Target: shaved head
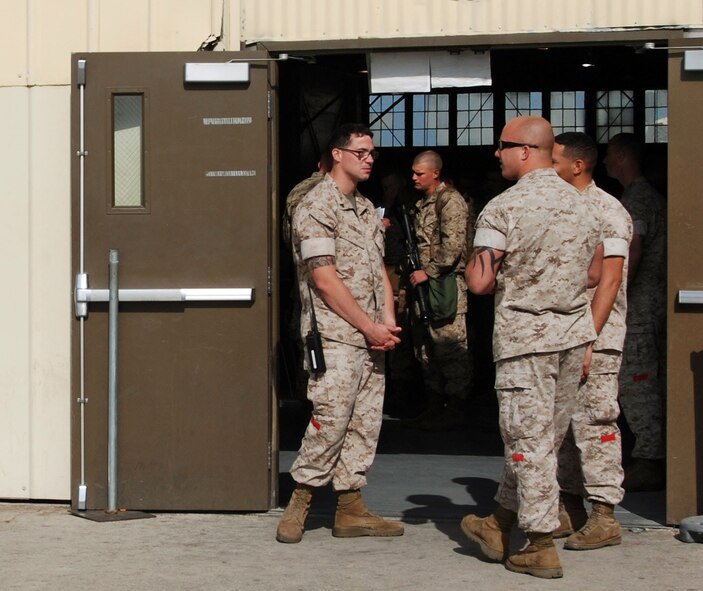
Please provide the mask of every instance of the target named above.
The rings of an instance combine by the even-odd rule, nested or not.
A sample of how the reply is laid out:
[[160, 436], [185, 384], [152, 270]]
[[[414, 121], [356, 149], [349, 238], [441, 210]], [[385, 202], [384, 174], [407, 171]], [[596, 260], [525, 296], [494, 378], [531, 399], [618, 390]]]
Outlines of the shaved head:
[[517, 180], [527, 173], [537, 169], [552, 167], [552, 152], [554, 144], [554, 136], [551, 125], [545, 118], [533, 116], [520, 116], [509, 121], [503, 129], [500, 137], [501, 143], [495, 153], [500, 162], [502, 174], [507, 180]]
[[442, 160], [438, 153], [431, 150], [427, 150], [418, 154], [414, 159], [412, 167], [413, 173], [412, 177], [415, 188], [429, 195], [433, 193], [441, 183], [441, 178]]
[[432, 169], [441, 171], [443, 164], [442, 160], [438, 153], [429, 149], [418, 154], [415, 158], [413, 162], [415, 164], [422, 162]]
[[[547, 120], [541, 117], [533, 116], [520, 116], [508, 122], [505, 127], [504, 134], [506, 134], [506, 139], [513, 140], [512, 135], [514, 134], [519, 141], [539, 146], [540, 150], [548, 151], [550, 155], [554, 142], [554, 137], [551, 125]], [[507, 137], [507, 133], [511, 133], [511, 137]]]

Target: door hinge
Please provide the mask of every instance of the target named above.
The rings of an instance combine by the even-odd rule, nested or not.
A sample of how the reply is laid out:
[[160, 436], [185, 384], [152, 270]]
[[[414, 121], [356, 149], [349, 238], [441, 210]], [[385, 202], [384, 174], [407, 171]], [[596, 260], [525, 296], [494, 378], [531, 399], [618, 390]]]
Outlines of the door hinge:
[[267, 455], [267, 459], [268, 469], [271, 470], [272, 466], [272, 446], [270, 441], [268, 442]]
[[268, 266], [267, 271], [267, 291], [268, 295], [272, 295], [272, 268]]
[[272, 116], [272, 107], [273, 95], [271, 90], [267, 90], [267, 114], [268, 120], [271, 120]]

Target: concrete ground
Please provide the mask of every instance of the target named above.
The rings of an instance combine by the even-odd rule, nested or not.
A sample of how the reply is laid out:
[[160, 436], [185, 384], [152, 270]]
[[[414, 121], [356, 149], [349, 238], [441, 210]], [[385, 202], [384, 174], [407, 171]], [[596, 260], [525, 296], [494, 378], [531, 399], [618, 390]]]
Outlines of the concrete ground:
[[[99, 522], [70, 515], [68, 504], [0, 503], [0, 591], [175, 590], [292, 591], [314, 589], [347, 591], [465, 589], [473, 591], [532, 590], [554, 589], [632, 591], [697, 590], [703, 588], [703, 544], [686, 544], [674, 538], [678, 530], [665, 526], [664, 492], [628, 494], [615, 511], [624, 528], [622, 545], [583, 553], [565, 550], [558, 540], [565, 578], [548, 581], [509, 572], [502, 565], [484, 561], [477, 546], [464, 538], [458, 522], [468, 512], [486, 515], [492, 510], [502, 464], [501, 447], [492, 422], [478, 416], [466, 430], [450, 433], [422, 433], [402, 428], [398, 420], [385, 419], [379, 449], [364, 495], [372, 510], [407, 524], [403, 538], [335, 539], [331, 535], [335, 496], [328, 490], [321, 491], [314, 499], [306, 533], [301, 544], [287, 545], [274, 541], [281, 508], [259, 514], [155, 513], [155, 518]], [[288, 472], [307, 419], [303, 417], [290, 432], [282, 432], [279, 475], [280, 504], [286, 504], [293, 484]], [[511, 543], [516, 550], [525, 541], [517, 530]]]
[[0, 508], [0, 590], [22, 590], [80, 591], [85, 590], [285, 590], [336, 589], [346, 591], [464, 589], [497, 591], [502, 589], [637, 590], [699, 590], [703, 579], [703, 545], [682, 543], [674, 538], [675, 529], [663, 527], [625, 529], [621, 546], [587, 552], [560, 551], [565, 578], [549, 581], [511, 573], [501, 565], [484, 561], [477, 547], [465, 539], [455, 520], [407, 520], [405, 536], [398, 538], [335, 539], [331, 535], [331, 518], [313, 516], [301, 544], [283, 545], [273, 540], [280, 510], [262, 514], [156, 514], [156, 518], [102, 523], [72, 516], [65, 505], [1, 503]]

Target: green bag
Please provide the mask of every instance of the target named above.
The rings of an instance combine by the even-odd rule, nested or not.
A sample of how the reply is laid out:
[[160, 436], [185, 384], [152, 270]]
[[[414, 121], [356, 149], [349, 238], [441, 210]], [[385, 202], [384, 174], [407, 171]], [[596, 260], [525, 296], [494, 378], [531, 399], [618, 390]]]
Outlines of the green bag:
[[457, 313], [458, 295], [457, 283], [454, 271], [435, 278], [429, 277], [429, 304], [431, 312], [431, 318], [433, 322], [444, 322], [453, 321]]

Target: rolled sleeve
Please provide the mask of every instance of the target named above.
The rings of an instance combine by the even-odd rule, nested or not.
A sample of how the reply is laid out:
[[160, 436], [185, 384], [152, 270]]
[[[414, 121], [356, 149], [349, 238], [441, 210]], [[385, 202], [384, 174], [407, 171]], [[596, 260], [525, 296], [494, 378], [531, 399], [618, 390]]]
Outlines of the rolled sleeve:
[[474, 247], [489, 247], [504, 251], [506, 250], [506, 237], [504, 234], [497, 230], [489, 228], [482, 228], [480, 227], [476, 229], [474, 240]]
[[301, 241], [300, 246], [301, 258], [304, 260], [319, 256], [336, 256], [335, 242], [334, 238], [328, 237], [322, 237], [320, 238], [310, 238]]
[[603, 246], [604, 250], [603, 255], [605, 257], [627, 257], [629, 250], [629, 244], [627, 240], [619, 238], [607, 238], [603, 240]]

